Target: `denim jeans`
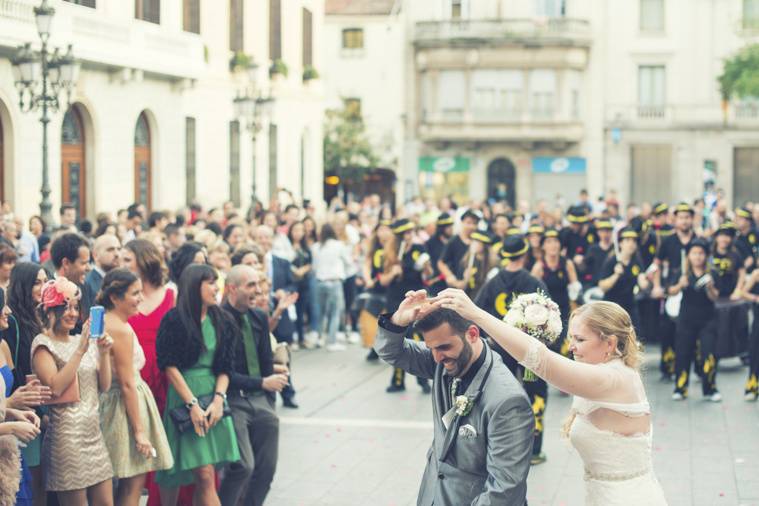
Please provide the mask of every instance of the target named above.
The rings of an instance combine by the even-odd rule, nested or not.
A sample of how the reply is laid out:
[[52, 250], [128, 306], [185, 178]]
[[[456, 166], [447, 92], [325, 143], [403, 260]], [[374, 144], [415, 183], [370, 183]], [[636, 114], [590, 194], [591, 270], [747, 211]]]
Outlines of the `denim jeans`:
[[321, 330], [326, 330], [327, 336], [327, 344], [336, 344], [336, 336], [344, 309], [343, 286], [341, 281], [337, 280], [331, 280], [329, 281], [319, 281], [317, 287], [316, 298], [319, 299], [322, 312], [319, 328]]
[[308, 278], [308, 284], [309, 298], [308, 302], [309, 322], [309, 330], [318, 333], [320, 332], [321, 320], [321, 315], [320, 300], [317, 294], [318, 281], [316, 277], [313, 273], [309, 273]]

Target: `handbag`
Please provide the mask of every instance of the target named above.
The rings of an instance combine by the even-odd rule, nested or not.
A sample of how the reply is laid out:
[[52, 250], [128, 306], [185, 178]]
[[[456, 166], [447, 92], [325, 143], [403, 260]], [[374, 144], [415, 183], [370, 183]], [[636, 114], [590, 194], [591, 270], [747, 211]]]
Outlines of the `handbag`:
[[[190, 410], [187, 409], [186, 406], [182, 405], [169, 411], [170, 418], [181, 434], [193, 428], [193, 424], [190, 415]], [[198, 405], [202, 410], [206, 410], [214, 400], [215, 394], [211, 394], [198, 397]], [[226, 401], [224, 401], [222, 417], [231, 416], [231, 410]]]

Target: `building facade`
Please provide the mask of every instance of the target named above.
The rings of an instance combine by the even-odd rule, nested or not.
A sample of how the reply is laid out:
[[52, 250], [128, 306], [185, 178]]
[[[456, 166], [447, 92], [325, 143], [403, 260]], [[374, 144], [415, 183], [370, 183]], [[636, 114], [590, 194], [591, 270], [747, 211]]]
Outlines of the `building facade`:
[[[54, 208], [64, 202], [74, 202], [83, 217], [141, 202], [154, 209], [175, 209], [196, 201], [208, 206], [230, 200], [247, 209], [255, 185], [257, 198], [265, 202], [283, 186], [297, 198], [321, 199], [323, 98], [320, 80], [303, 80], [306, 67], [320, 68], [324, 0], [266, 0], [251, 2], [240, 0], [77, 0], [49, 2], [56, 9], [50, 42], [53, 46], [72, 45], [82, 68], [68, 108], [64, 96], [61, 110], [52, 116], [48, 131], [51, 196]], [[39, 46], [33, 11], [39, 0], [13, 0], [0, 3], [0, 157], [2, 196], [22, 217], [38, 213], [42, 175], [42, 133], [38, 112], [22, 112], [11, 71], [11, 58], [17, 46], [29, 41], [36, 50]], [[254, 129], [234, 111], [233, 100], [244, 90], [272, 98], [270, 111]], [[251, 60], [260, 66], [253, 77], [249, 69]], [[270, 76], [269, 69], [276, 60], [279, 72]]]
[[[468, 198], [505, 200], [511, 203], [574, 199], [583, 187], [594, 197], [615, 191], [623, 202], [690, 199], [703, 193], [705, 176], [724, 189], [732, 205], [759, 198], [759, 105], [754, 101], [733, 102], [724, 110], [717, 82], [724, 60], [748, 44], [759, 42], [759, 0], [633, 0], [622, 2], [599, 0], [437, 0], [386, 2], [383, 16], [346, 16], [346, 9], [371, 9], [384, 2], [373, 0], [333, 0], [343, 13], [328, 11], [325, 51], [330, 73], [327, 87], [330, 98], [359, 94], [368, 125], [392, 124], [379, 119], [383, 113], [404, 117], [403, 140], [391, 152], [401, 151], [396, 190], [403, 199], [415, 195], [438, 198], [452, 193], [462, 202]], [[382, 54], [365, 63], [353, 59], [338, 42], [345, 31], [363, 29], [370, 53], [369, 39], [381, 40]], [[404, 98], [401, 111], [377, 84], [395, 59], [401, 64], [400, 84]], [[403, 24], [403, 29], [374, 34], [375, 27]], [[401, 48], [388, 37], [405, 37]]]

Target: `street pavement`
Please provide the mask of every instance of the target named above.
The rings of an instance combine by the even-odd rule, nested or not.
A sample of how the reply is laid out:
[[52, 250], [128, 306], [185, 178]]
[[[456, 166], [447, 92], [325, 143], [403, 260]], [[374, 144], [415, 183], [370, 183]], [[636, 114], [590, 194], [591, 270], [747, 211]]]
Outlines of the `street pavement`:
[[[406, 377], [406, 393], [385, 394], [392, 372], [385, 363], [369, 363], [364, 360], [366, 349], [350, 345], [347, 351], [330, 353], [323, 350], [294, 352], [292, 370], [300, 410], [278, 408], [280, 419], [280, 451], [277, 472], [266, 506], [414, 506], [427, 451], [432, 440], [431, 403], [429, 395], [424, 395], [413, 377]], [[718, 383], [725, 400], [720, 404], [707, 403], [700, 398], [700, 384], [691, 383], [691, 399], [678, 403], [670, 400], [673, 385], [660, 382], [653, 348], [647, 355], [644, 377], [654, 416], [654, 465], [670, 506], [759, 506], [759, 404], [743, 402], [743, 385], [747, 372], [736, 359], [724, 360], [720, 367]], [[578, 455], [560, 435], [560, 428], [572, 401], [551, 389], [547, 407], [544, 449], [549, 461], [531, 469], [528, 481], [528, 499], [531, 506], [571, 506], [583, 504], [583, 468]]]

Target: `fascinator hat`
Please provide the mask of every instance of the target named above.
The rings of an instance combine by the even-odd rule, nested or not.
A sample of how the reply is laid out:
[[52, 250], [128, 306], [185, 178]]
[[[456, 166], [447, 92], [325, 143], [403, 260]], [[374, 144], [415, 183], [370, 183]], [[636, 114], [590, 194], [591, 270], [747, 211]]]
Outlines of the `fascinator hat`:
[[65, 278], [59, 278], [57, 279], [48, 281], [43, 286], [41, 293], [41, 304], [43, 309], [46, 310], [56, 307], [66, 305], [71, 301], [79, 301], [81, 298], [81, 292], [78, 286]]

